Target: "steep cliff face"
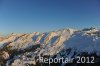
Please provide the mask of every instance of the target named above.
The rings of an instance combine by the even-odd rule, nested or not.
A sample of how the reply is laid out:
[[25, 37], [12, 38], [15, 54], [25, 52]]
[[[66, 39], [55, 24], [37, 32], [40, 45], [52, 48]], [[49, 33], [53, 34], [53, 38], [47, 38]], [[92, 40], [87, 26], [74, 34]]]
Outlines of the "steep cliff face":
[[[29, 34], [12, 34], [8, 36], [0, 38], [0, 65], [3, 66], [3, 65], [6, 66], [25, 66], [29, 65], [30, 66], [34, 66], [32, 65], [38, 66], [42, 65], [43, 66], [47, 66], [48, 64], [47, 65], [43, 63], [40, 63], [38, 60], [39, 57], [56, 58], [70, 58], [68, 57], [73, 58], [75, 58], [74, 62], [75, 61], [78, 59], [75, 57], [80, 56], [89, 56], [89, 57], [93, 55], [96, 59], [95, 62], [100, 62], [100, 58], [99, 59], [100, 55], [100, 30], [98, 30], [94, 28], [92, 30], [92, 28], [90, 29], [79, 30], [71, 29], [63, 29], [55, 31], [53, 31], [46, 33], [42, 33], [36, 32]], [[57, 66], [64, 66], [68, 64], [60, 62]], [[51, 65], [52, 66], [52, 64], [54, 64], [55, 63], [51, 63]], [[97, 60], [98, 58], [99, 60]], [[6, 39], [3, 39], [4, 38]]]

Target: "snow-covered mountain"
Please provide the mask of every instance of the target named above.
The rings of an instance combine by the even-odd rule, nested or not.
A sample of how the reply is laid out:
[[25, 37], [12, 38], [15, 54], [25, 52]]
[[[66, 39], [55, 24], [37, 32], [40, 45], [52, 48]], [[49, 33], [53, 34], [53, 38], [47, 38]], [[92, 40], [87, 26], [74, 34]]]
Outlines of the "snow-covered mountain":
[[[54, 31], [44, 33], [36, 32], [28, 34], [17, 34], [11, 33], [13, 34], [4, 37], [0, 37], [0, 65], [3, 66], [54, 66], [52, 65], [59, 66], [79, 66], [79, 64], [76, 64], [79, 59], [79, 58], [76, 57], [82, 57], [83, 60], [79, 62], [82, 63], [87, 63], [87, 59], [87, 58], [91, 60], [88, 61], [92, 61], [90, 63], [94, 64], [94, 63], [98, 63], [100, 62], [100, 30], [95, 28], [87, 28], [82, 30], [70, 29], [62, 29]], [[73, 63], [74, 64], [69, 64], [61, 62], [59, 63], [42, 63], [39, 61], [39, 57], [48, 58], [48, 59], [51, 58], [55, 59], [56, 58], [74, 58]], [[86, 59], [85, 62], [82, 61], [84, 60], [83, 58], [85, 58]], [[88, 64], [87, 64], [87, 66], [91, 66]], [[63, 59], [64, 61], [66, 60], [64, 59]], [[95, 58], [92, 58], [93, 57]], [[92, 62], [95, 62], [93, 63]]]

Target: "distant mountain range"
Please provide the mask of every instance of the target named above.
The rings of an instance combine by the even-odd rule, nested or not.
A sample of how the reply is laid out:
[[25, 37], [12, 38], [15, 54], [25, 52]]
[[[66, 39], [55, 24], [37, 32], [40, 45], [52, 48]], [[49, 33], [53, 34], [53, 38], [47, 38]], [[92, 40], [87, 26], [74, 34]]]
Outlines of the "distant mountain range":
[[[95, 28], [86, 28], [82, 30], [70, 29], [70, 28], [68, 29], [62, 29], [54, 31], [44, 33], [36, 32], [28, 34], [15, 34], [13, 33], [9, 35], [4, 37], [0, 37], [0, 65], [3, 66], [55, 66], [80, 66], [82, 62], [86, 64], [83, 66], [94, 66], [94, 64], [96, 64], [100, 62], [100, 30]], [[45, 63], [41, 63], [39, 59], [41, 57], [49, 59], [51, 58], [54, 59], [64, 58], [63, 61], [66, 61], [65, 57], [66, 58], [74, 59], [72, 63], [63, 63], [61, 60], [60, 63]], [[55, 61], [57, 62], [57, 60]]]

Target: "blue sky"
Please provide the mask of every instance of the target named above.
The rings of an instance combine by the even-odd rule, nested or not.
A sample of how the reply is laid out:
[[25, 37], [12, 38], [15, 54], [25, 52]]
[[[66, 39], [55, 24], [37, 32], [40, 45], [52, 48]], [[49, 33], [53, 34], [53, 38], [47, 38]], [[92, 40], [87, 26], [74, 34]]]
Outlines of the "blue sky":
[[95, 27], [100, 28], [100, 0], [0, 0], [0, 33], [4, 33], [5, 34], [14, 32], [17, 33], [28, 33], [36, 31], [43, 32], [50, 31], [58, 29], [70, 27], [71, 28], [75, 28], [79, 29], [87, 27]]

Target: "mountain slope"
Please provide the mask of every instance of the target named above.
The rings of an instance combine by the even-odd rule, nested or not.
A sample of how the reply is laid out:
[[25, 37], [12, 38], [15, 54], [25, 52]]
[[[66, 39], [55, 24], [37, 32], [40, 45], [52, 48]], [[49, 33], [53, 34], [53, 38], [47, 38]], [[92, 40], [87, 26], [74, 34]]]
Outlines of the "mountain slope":
[[[39, 57], [50, 58], [68, 58], [74, 58], [74, 62], [73, 62], [74, 64], [76, 60], [77, 62], [77, 56], [87, 56], [91, 57], [94, 56], [95, 58], [94, 63], [100, 62], [100, 30], [93, 28], [86, 29], [81, 30], [69, 29], [64, 29], [53, 31], [46, 33], [42, 33], [36, 32], [29, 34], [14, 34], [12, 33], [11, 35], [1, 38], [2, 41], [0, 41], [0, 62], [1, 66], [26, 66], [30, 65], [29, 66], [33, 65], [38, 66], [45, 66], [49, 65], [51, 66], [55, 64], [57, 66], [63, 66], [67, 65], [66, 63], [62, 63], [62, 62], [56, 64], [54, 63], [49, 64], [41, 63], [38, 61]], [[74, 66], [73, 64], [72, 66]]]

